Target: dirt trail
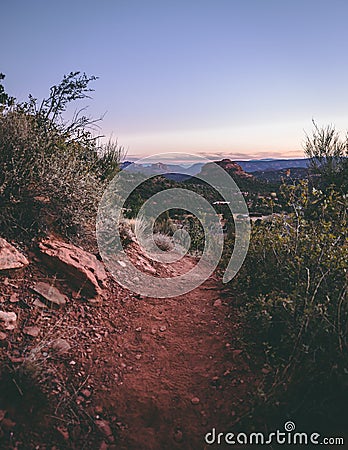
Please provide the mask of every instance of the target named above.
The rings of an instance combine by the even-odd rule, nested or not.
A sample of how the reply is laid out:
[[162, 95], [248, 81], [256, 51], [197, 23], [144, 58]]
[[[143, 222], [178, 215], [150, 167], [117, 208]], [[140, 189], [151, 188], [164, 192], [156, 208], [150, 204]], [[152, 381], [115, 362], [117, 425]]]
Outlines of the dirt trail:
[[[201, 449], [205, 448], [204, 437], [213, 427], [222, 432], [233, 431], [233, 425], [248, 407], [248, 391], [256, 379], [249, 367], [248, 355], [242, 351], [239, 341], [241, 326], [231, 304], [231, 299], [221, 295], [223, 286], [212, 276], [204, 284], [187, 294], [176, 298], [162, 299], [143, 298], [138, 300], [123, 332], [118, 335], [116, 344], [113, 340], [113, 348], [104, 348], [105, 352], [113, 353], [112, 363], [106, 360], [103, 369], [111, 374], [104, 374], [108, 380], [114, 372], [114, 363], [120, 368], [118, 379], [110, 391], [98, 399], [103, 409], [114, 413], [117, 417], [119, 430], [118, 449]], [[181, 272], [189, 270], [194, 264], [194, 259], [184, 258], [177, 269]]]

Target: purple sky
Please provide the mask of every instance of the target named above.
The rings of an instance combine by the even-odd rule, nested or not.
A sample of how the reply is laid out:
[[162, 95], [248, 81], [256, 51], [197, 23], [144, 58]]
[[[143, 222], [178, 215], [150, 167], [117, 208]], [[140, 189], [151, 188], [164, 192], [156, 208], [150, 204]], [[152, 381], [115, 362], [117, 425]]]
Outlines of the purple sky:
[[101, 77], [94, 84], [93, 100], [89, 102], [89, 115], [99, 116], [106, 112], [101, 131], [107, 136], [113, 135], [128, 151], [129, 156], [178, 151], [207, 155], [225, 155], [236, 159], [266, 157], [301, 157], [304, 131], [311, 132], [313, 117], [319, 125], [333, 124], [344, 133], [348, 123], [348, 61], [346, 56], [348, 39], [348, 2], [344, 0], [165, 0], [35, 1], [3, 0], [1, 8], [1, 71], [6, 74], [5, 86], [10, 94], [24, 100], [29, 92], [40, 99], [48, 94], [50, 86], [60, 81], [64, 73], [77, 70]]

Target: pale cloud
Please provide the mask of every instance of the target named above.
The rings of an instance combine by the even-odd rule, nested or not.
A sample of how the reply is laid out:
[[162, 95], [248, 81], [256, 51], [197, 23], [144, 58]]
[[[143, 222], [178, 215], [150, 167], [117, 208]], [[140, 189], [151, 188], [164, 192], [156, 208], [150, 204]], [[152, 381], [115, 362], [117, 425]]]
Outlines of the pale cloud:
[[253, 125], [241, 127], [187, 130], [142, 134], [136, 134], [120, 136], [121, 142], [127, 142], [128, 149], [128, 159], [137, 159], [151, 154], [171, 152], [188, 153], [204, 157], [213, 160], [228, 158], [238, 160], [268, 158], [296, 158], [304, 156], [302, 146], [304, 135], [304, 128], [302, 123], [283, 124], [279, 123], [270, 125]]

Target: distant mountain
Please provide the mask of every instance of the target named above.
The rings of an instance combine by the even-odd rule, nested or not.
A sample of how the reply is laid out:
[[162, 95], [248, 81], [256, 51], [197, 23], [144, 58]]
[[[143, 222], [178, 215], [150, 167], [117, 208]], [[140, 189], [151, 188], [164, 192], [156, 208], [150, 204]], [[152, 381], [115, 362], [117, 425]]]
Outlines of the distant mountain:
[[183, 166], [174, 164], [165, 164], [160, 162], [148, 165], [140, 164], [133, 163], [133, 162], [126, 161], [121, 164], [121, 170], [127, 169], [129, 171], [134, 172], [138, 172], [142, 173], [146, 175], [156, 175], [165, 172], [164, 176], [169, 179], [176, 181], [184, 181], [200, 172], [201, 169], [204, 164], [198, 163], [192, 165], [188, 167]]
[[224, 158], [226, 159], [205, 164], [202, 168], [200, 174], [204, 175], [205, 173], [209, 173], [213, 168], [212, 166], [216, 164], [225, 170], [228, 174], [234, 178], [238, 178], [249, 179], [249, 180], [255, 178], [250, 174], [245, 172], [241, 166], [241, 165], [227, 158]]
[[282, 181], [287, 179], [292, 180], [297, 180], [304, 179], [308, 178], [309, 174], [308, 168], [304, 168], [298, 167], [300, 168], [293, 168], [276, 170], [272, 170], [256, 171], [251, 173], [258, 179], [266, 181], [269, 183], [281, 183]]
[[307, 168], [309, 164], [309, 158], [302, 158], [300, 159], [279, 159], [259, 160], [241, 161], [237, 161], [244, 170], [251, 173], [258, 171], [279, 170], [283, 169], [300, 168]]
[[[265, 172], [272, 171], [280, 171], [290, 169], [304, 169], [308, 168], [309, 160], [305, 158], [299, 159], [265, 159], [245, 161], [233, 161], [226, 158], [221, 161], [217, 162], [222, 167], [229, 172], [233, 173], [237, 176], [247, 178], [248, 174], [257, 172], [257, 177], [267, 180], [267, 175], [261, 175]], [[202, 169], [205, 164], [201, 163], [196, 163], [188, 167], [185, 167], [178, 164], [166, 164], [160, 162], [146, 165], [134, 163], [129, 161], [126, 161], [121, 164], [121, 170], [126, 169], [132, 172], [140, 172], [146, 175], [156, 175], [165, 172], [165, 177], [171, 180], [178, 181], [184, 181], [193, 176], [197, 175]], [[268, 178], [277, 178], [276, 174], [272, 175], [270, 173]], [[282, 173], [279, 172], [279, 179]]]
[[[235, 181], [239, 188], [243, 192], [267, 192], [270, 187], [266, 180], [264, 180], [257, 178], [252, 174], [248, 173], [242, 168], [240, 164], [227, 158], [223, 159], [224, 160], [208, 163], [203, 166], [199, 175], [206, 175], [210, 178], [214, 173], [214, 165], [216, 164], [225, 170], [231, 177]], [[199, 185], [203, 183], [198, 177], [192, 177], [187, 183]], [[220, 174], [216, 172], [216, 180], [219, 180]]]

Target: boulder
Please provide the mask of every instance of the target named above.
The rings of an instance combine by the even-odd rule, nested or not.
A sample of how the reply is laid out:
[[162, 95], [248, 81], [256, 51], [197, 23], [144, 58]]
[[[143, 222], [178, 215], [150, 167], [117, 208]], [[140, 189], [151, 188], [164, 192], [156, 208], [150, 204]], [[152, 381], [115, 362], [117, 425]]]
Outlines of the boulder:
[[25, 256], [15, 248], [12, 244], [8, 243], [4, 238], [0, 238], [0, 270], [18, 269], [28, 265], [30, 263]]
[[67, 300], [67, 297], [60, 292], [57, 288], [47, 283], [43, 282], [38, 282], [32, 288], [35, 292], [39, 294], [45, 301], [52, 305], [58, 306], [59, 307], [65, 305]]
[[10, 312], [0, 311], [0, 328], [4, 329], [5, 330], [12, 330], [16, 327], [17, 323], [17, 317], [16, 313], [12, 312]]
[[38, 244], [43, 259], [49, 267], [55, 271], [67, 275], [69, 282], [83, 294], [89, 297], [98, 297], [102, 294], [103, 290], [106, 286], [107, 275], [103, 263], [98, 260], [95, 256], [74, 245], [67, 243], [55, 238], [50, 238]]

